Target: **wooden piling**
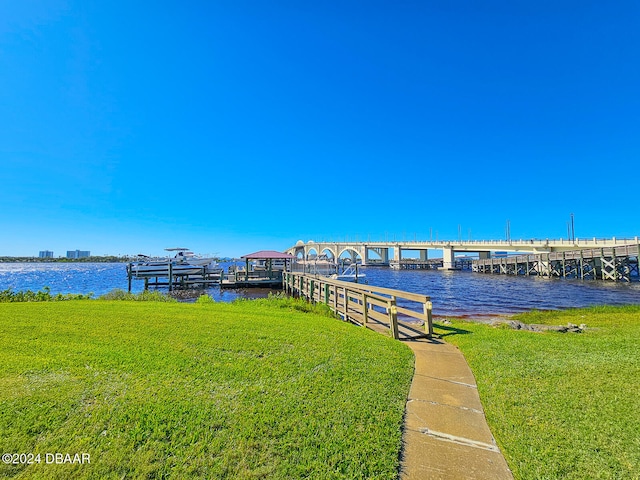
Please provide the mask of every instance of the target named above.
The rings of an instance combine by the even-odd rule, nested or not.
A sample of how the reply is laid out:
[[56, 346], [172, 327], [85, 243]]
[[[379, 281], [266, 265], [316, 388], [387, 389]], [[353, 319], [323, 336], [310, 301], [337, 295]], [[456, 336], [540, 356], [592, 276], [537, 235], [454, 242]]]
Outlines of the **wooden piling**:
[[398, 320], [397, 300], [395, 296], [392, 296], [390, 301], [389, 314], [390, 328], [391, 336], [395, 339], [399, 339]]
[[433, 336], [432, 308], [432, 301], [426, 301], [423, 306], [423, 312], [426, 317], [424, 325], [428, 338], [432, 338]]

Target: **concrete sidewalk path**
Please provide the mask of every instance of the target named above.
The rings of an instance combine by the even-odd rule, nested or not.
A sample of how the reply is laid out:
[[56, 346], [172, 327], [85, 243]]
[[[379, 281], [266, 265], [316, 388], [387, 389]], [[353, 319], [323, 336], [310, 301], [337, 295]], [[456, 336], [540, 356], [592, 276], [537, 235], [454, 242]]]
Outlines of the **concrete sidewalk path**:
[[406, 408], [403, 438], [403, 455], [401, 461], [401, 480], [432, 479], [453, 479], [512, 480], [513, 476], [487, 425], [474, 377], [462, 353], [454, 346], [440, 340], [422, 338], [403, 341], [415, 352], [415, 371]]

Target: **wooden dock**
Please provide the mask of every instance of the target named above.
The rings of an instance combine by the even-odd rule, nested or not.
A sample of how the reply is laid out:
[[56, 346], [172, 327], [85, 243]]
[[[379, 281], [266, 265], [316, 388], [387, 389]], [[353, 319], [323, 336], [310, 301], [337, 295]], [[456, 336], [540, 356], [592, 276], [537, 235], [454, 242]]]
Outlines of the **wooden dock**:
[[241, 259], [245, 260], [245, 266], [231, 266], [226, 274], [222, 276], [220, 284], [221, 288], [244, 288], [251, 287], [274, 288], [282, 288], [283, 282], [283, 271], [287, 269], [293, 260], [293, 256], [285, 253], [269, 250], [265, 250], [242, 256]]
[[[444, 266], [443, 258], [434, 258], [425, 260], [419, 259], [409, 259], [393, 260], [389, 261], [389, 267], [393, 269], [402, 270], [421, 270], [425, 269], [432, 270], [442, 269]], [[453, 269], [458, 270], [472, 270], [473, 260], [468, 258], [454, 260]]]
[[473, 272], [514, 275], [528, 275], [550, 277], [589, 279], [630, 282], [640, 280], [639, 259], [640, 245], [626, 245], [613, 247], [572, 251], [510, 256], [506, 257], [473, 260]]
[[262, 272], [239, 270], [241, 271], [234, 271], [222, 275], [220, 282], [220, 288], [268, 288], [281, 289], [283, 284], [283, 278], [282, 271]]
[[379, 331], [386, 329], [394, 339], [427, 338], [433, 337], [432, 306], [429, 296], [380, 287], [335, 280], [326, 277], [309, 275], [303, 273], [285, 272], [283, 281], [285, 290], [290, 295], [302, 297], [314, 303], [324, 303], [344, 320]]
[[433, 259], [422, 260], [420, 259], [411, 259], [391, 260], [389, 262], [389, 267], [393, 269], [400, 270], [414, 270], [418, 269], [420, 270], [427, 269], [429, 270], [442, 268], [443, 264], [442, 258], [435, 258]]
[[170, 267], [166, 274], [135, 272], [131, 264], [127, 264], [128, 290], [131, 293], [133, 280], [144, 280], [144, 289], [147, 290], [151, 287], [167, 287], [170, 292], [175, 288], [191, 288], [199, 286], [205, 288], [213, 284], [219, 284], [220, 282], [222, 271], [208, 271], [206, 266], [201, 267], [201, 271], [198, 273], [185, 274], [179, 273], [174, 273]]

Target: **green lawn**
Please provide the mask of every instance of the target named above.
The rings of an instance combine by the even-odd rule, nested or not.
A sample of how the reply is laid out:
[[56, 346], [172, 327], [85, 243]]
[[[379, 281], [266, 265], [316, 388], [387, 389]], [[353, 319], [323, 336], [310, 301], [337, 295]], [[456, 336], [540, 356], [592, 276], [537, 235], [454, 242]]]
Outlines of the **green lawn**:
[[600, 307], [559, 312], [534, 312], [517, 317], [520, 322], [559, 325], [586, 323], [588, 329], [582, 333], [537, 333], [463, 322], [436, 326], [436, 332], [461, 349], [474, 372], [489, 424], [516, 478], [525, 479], [640, 479], [640, 307]]
[[[0, 303], [0, 451], [41, 454], [41, 462], [30, 465], [0, 465], [0, 478], [311, 478], [396, 478], [404, 408], [413, 371], [413, 355], [407, 347], [384, 336], [311, 312], [294, 302], [281, 300], [194, 304], [93, 300], [72, 300], [36, 303]], [[45, 464], [45, 453], [90, 454], [90, 464], [63, 465]]]

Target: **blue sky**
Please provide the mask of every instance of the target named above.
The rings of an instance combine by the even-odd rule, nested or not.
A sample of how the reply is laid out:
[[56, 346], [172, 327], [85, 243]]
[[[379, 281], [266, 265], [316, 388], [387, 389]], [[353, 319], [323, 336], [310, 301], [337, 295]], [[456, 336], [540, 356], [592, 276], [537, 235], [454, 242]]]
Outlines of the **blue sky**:
[[236, 256], [262, 249], [284, 250], [300, 239], [328, 239], [445, 238], [501, 239], [509, 219], [512, 238], [565, 238], [570, 214], [574, 213], [576, 237], [632, 237], [640, 234], [638, 183], [640, 169], [640, 3], [633, 1], [599, 2], [529, 1], [268, 1], [42, 1], [0, 2], [0, 226], [0, 255], [35, 255], [46, 248], [61, 256], [69, 249], [91, 250], [93, 254], [160, 254], [165, 247], [186, 246], [197, 252]]

